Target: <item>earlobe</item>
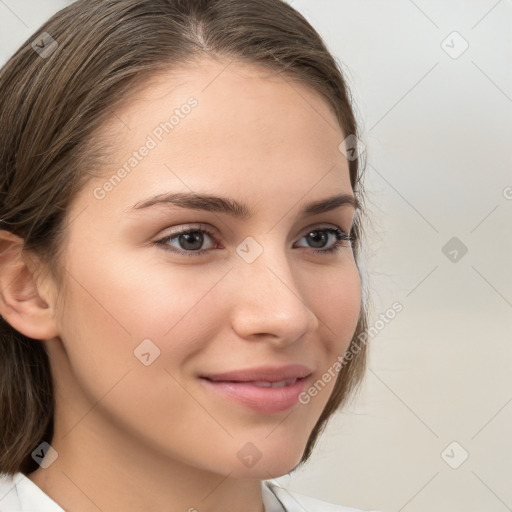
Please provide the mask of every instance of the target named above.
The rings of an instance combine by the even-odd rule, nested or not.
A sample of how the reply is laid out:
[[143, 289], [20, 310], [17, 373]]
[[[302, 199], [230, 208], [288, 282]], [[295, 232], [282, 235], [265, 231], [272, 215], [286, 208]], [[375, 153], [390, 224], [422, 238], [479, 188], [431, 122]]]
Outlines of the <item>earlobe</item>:
[[30, 259], [28, 255], [22, 253], [23, 239], [5, 230], [0, 230], [0, 314], [11, 326], [22, 334], [30, 338], [44, 340], [51, 339], [59, 335], [58, 328], [54, 313], [53, 305], [41, 297], [34, 271], [36, 265], [27, 265], [27, 258]]

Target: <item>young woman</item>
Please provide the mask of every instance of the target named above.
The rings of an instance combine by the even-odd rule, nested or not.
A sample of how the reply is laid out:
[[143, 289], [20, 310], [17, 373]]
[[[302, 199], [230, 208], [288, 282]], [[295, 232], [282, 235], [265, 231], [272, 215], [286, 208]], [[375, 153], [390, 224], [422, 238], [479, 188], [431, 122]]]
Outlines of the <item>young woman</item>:
[[314, 29], [290, 6], [279, 0], [79, 0], [56, 14], [16, 52], [0, 72], [0, 494], [0, 511], [77, 512], [100, 511], [209, 511], [252, 512], [354, 510], [290, 492], [269, 481], [304, 465], [328, 419], [358, 387], [365, 369], [367, 311], [358, 264], [362, 233], [363, 196], [355, 119], [341, 72]]

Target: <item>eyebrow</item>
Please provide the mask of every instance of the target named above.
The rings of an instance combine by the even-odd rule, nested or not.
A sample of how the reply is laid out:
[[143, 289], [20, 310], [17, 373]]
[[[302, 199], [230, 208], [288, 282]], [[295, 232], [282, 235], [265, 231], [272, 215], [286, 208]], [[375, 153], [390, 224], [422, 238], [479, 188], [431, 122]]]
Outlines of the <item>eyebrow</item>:
[[[132, 206], [129, 211], [146, 209], [155, 205], [174, 205], [182, 208], [227, 214], [237, 219], [246, 220], [253, 216], [253, 211], [245, 204], [233, 199], [224, 197], [217, 196], [205, 193], [201, 194], [195, 193], [163, 193], [139, 202]], [[339, 194], [333, 196], [308, 203], [302, 206], [300, 213], [302, 217], [324, 213], [342, 206], [351, 206], [355, 209], [360, 209], [360, 203], [354, 195], [348, 194]]]

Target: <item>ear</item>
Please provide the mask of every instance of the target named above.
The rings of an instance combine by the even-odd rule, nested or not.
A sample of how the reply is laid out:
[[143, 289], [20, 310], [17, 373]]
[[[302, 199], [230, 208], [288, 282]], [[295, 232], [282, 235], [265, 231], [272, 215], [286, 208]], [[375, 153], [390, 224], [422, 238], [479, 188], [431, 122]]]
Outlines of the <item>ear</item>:
[[46, 290], [42, 291], [42, 286], [38, 286], [36, 276], [37, 264], [34, 258], [28, 254], [22, 252], [23, 244], [23, 239], [5, 230], [0, 230], [0, 314], [11, 326], [22, 334], [32, 339], [47, 340], [56, 337], [59, 333], [53, 305], [51, 299], [45, 296]]

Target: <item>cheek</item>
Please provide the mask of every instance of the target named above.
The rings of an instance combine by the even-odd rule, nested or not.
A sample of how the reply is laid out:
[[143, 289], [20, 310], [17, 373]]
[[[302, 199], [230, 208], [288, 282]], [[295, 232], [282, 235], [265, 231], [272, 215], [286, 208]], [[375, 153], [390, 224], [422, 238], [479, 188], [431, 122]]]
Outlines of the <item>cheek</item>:
[[[150, 339], [156, 346], [155, 352], [176, 367], [195, 354], [210, 335], [209, 330], [214, 326], [221, 327], [217, 317], [224, 315], [221, 306], [213, 307], [208, 296], [226, 270], [222, 268], [200, 271], [194, 266], [163, 264], [146, 261], [135, 262], [124, 259], [120, 255], [106, 259], [104, 255], [84, 256], [77, 254], [70, 272], [74, 279], [70, 277], [69, 296], [65, 302], [65, 311], [62, 317], [62, 334], [68, 341], [70, 353], [76, 352], [75, 362], [96, 368], [115, 365], [119, 367], [133, 367], [141, 364], [134, 352], [143, 340]], [[116, 266], [108, 265], [108, 261], [116, 261]]]
[[[320, 328], [325, 334], [324, 338], [329, 343], [328, 347], [330, 351], [343, 354], [355, 331], [361, 310], [361, 280], [354, 260], [337, 271], [332, 269], [320, 275], [314, 280], [315, 288], [310, 291], [311, 302], [315, 307], [315, 312], [320, 322]], [[314, 287], [311, 282], [308, 287]]]
[[302, 397], [301, 402], [305, 408], [309, 409], [309, 420], [313, 422], [312, 427], [326, 406], [335, 386], [340, 374], [340, 361], [343, 357], [354, 335], [361, 310], [361, 280], [354, 260], [348, 264], [343, 265], [336, 272], [332, 269], [318, 275], [314, 281], [308, 281], [310, 305], [319, 320], [319, 337], [322, 343], [321, 360], [319, 359], [317, 380], [313, 382]]
[[[90, 259], [77, 256], [70, 271], [70, 284], [61, 323], [61, 335], [69, 360], [70, 372], [58, 376], [63, 383], [74, 381], [89, 403], [83, 405], [84, 412], [90, 409], [90, 404], [99, 403], [95, 410], [107, 414], [111, 421], [141, 434], [148, 422], [152, 424], [155, 438], [165, 439], [171, 428], [177, 436], [188, 436], [187, 423], [176, 422], [175, 410], [182, 416], [192, 418], [204, 416], [204, 411], [190, 396], [180, 383], [187, 380], [188, 363], [205, 345], [205, 340], [215, 337], [212, 328], [221, 328], [219, 316], [226, 318], [226, 312], [212, 302], [209, 292], [226, 271], [193, 272], [192, 267], [160, 268], [142, 265], [136, 273], [119, 258], [115, 267], [108, 267], [105, 258]], [[77, 419], [84, 415], [77, 410]]]

